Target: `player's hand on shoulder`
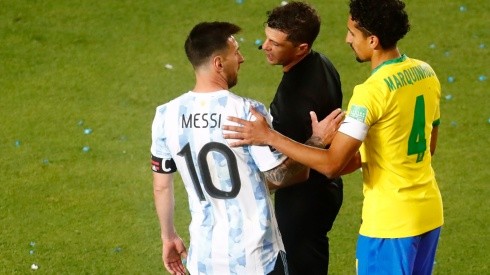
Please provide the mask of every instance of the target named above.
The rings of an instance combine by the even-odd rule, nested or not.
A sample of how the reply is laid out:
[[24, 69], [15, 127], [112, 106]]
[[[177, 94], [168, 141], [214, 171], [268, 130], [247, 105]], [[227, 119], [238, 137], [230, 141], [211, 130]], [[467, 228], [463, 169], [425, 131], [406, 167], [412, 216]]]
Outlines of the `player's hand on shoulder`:
[[268, 136], [270, 133], [271, 129], [264, 116], [255, 109], [256, 108], [251, 107], [250, 110], [253, 116], [251, 121], [246, 120], [231, 116], [227, 118], [229, 121], [237, 123], [239, 125], [223, 125], [223, 137], [228, 140], [235, 139], [238, 141], [230, 141], [229, 144], [231, 147], [235, 147], [245, 145], [262, 145], [267, 144]]

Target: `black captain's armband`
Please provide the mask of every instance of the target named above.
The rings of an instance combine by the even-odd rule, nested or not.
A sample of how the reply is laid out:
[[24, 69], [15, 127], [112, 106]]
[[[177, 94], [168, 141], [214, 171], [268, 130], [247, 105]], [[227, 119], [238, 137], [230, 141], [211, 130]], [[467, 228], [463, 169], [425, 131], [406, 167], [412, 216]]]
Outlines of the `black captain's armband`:
[[168, 173], [173, 173], [177, 171], [177, 169], [175, 163], [173, 159], [164, 160], [155, 156], [151, 155], [151, 168], [154, 172], [167, 174]]

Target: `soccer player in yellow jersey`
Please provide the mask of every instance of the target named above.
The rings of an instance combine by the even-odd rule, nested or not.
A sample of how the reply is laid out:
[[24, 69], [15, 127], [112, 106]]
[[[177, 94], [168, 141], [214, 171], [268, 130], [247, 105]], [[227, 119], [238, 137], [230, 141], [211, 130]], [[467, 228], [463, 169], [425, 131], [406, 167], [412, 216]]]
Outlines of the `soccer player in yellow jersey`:
[[[410, 27], [404, 3], [398, 0], [350, 0], [350, 14], [347, 24], [348, 30], [346, 40], [353, 50], [359, 62], [371, 62], [372, 75], [363, 83], [355, 87], [345, 118], [333, 140], [322, 140], [330, 145], [329, 149], [320, 149], [306, 146], [288, 139], [270, 128], [260, 116], [255, 122], [231, 118], [243, 126], [225, 126], [226, 130], [237, 132], [224, 135], [227, 138], [240, 138], [232, 146], [247, 144], [266, 144], [273, 147], [294, 159], [330, 177], [335, 177], [362, 168], [364, 201], [356, 255], [358, 274], [431, 274], [443, 218], [442, 201], [430, 160], [436, 148], [439, 121], [441, 88], [435, 72], [427, 63], [409, 57], [400, 53], [396, 44], [408, 32]], [[333, 127], [343, 119], [344, 113], [337, 109], [320, 122], [312, 119], [313, 136], [321, 137], [322, 130]]]

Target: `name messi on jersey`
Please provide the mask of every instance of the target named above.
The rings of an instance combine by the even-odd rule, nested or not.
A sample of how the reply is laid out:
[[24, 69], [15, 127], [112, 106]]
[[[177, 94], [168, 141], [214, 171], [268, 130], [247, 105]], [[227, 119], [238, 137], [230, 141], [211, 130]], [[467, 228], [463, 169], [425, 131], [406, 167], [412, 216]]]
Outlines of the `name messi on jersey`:
[[196, 113], [192, 114], [183, 114], [181, 120], [181, 127], [184, 128], [221, 128], [221, 114], [215, 113]]
[[385, 82], [391, 91], [392, 91], [409, 84], [412, 85], [416, 82], [429, 77], [435, 76], [435, 72], [428, 66], [418, 65], [402, 71], [392, 75], [384, 79]]

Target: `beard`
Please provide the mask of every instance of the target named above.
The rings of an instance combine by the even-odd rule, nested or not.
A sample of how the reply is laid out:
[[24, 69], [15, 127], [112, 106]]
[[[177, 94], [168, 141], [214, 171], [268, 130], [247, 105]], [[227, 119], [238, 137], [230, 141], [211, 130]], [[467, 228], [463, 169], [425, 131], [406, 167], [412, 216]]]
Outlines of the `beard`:
[[233, 87], [237, 84], [238, 80], [237, 77], [232, 77], [234, 78], [228, 79], [227, 83], [228, 85], [228, 89], [232, 88]]
[[353, 47], [351, 43], [350, 46], [353, 51], [355, 55], [355, 58], [358, 63], [363, 63], [367, 61], [368, 61], [370, 60], [362, 59], [360, 58], [356, 51]]

